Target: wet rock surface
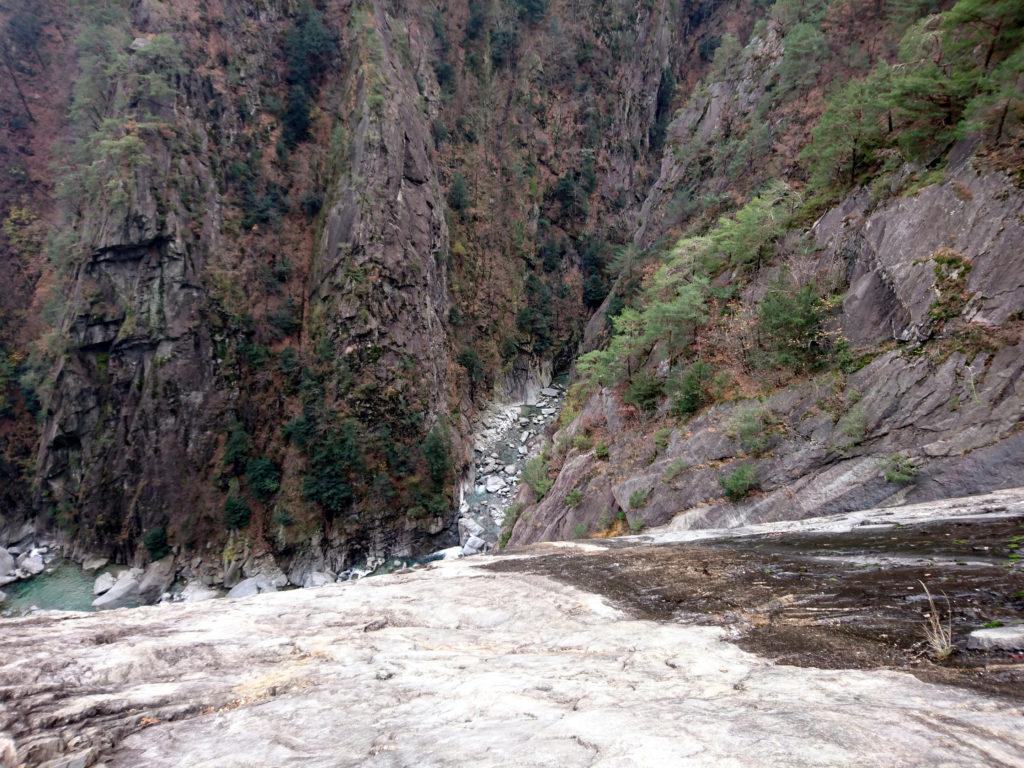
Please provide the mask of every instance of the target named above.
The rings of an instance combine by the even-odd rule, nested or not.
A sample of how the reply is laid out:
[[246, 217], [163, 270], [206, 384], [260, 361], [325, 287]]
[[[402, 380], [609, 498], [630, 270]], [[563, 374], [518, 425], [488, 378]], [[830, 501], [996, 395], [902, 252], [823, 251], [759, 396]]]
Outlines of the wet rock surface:
[[[1024, 654], [1014, 653], [1024, 622], [1024, 573], [1019, 552], [1024, 543], [1024, 489], [976, 497], [794, 522], [764, 524], [729, 530], [691, 530], [667, 528], [629, 539], [597, 540], [545, 557], [496, 561], [492, 569], [542, 574], [603, 595], [635, 616], [662, 621], [693, 621], [724, 626], [742, 647], [786, 664], [839, 669], [902, 668], [925, 680], [964, 686], [1019, 699], [1024, 688]], [[930, 608], [922, 582], [934, 596], [944, 626], [952, 610], [952, 638], [957, 651], [944, 662], [935, 662], [923, 631]], [[990, 623], [1006, 623], [1000, 630], [984, 628]]]
[[[655, 536], [608, 544], [544, 545], [510, 558], [460, 560], [359, 582], [187, 605], [167, 605], [98, 614], [44, 614], [8, 621], [0, 638], [0, 730], [28, 765], [182, 766], [217, 765], [391, 766], [421, 764], [463, 766], [470, 751], [476, 766], [585, 766], [622, 764], [689, 766], [933, 766], [1016, 765], [1022, 752], [1021, 709], [1020, 663], [1011, 656], [956, 654], [948, 667], [921, 660], [913, 676], [894, 671], [924, 615], [918, 577], [951, 596], [958, 639], [975, 573], [984, 570], [991, 594], [977, 594], [975, 622], [1014, 607], [993, 599], [1021, 577], [996, 544], [1021, 527], [1022, 492], [986, 518], [985, 505], [890, 516], [924, 525], [857, 525], [885, 514], [821, 523], [774, 536], [748, 531], [736, 538], [652, 546]], [[919, 558], [928, 562], [877, 569], [853, 567], [849, 558], [865, 549], [896, 559]], [[437, 598], [439, 592], [490, 595], [487, 606]], [[747, 649], [769, 650], [784, 663], [775, 663], [727, 641], [732, 635]]]

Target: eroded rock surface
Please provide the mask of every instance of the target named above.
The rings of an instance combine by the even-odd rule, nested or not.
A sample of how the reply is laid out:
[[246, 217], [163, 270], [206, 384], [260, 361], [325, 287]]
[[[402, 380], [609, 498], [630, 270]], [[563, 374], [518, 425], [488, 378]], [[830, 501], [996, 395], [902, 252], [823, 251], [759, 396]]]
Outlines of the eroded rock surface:
[[[722, 629], [683, 623], [678, 617], [652, 621], [613, 607], [598, 595], [537, 574], [569, 557], [580, 577], [595, 569], [604, 575], [591, 581], [627, 608], [671, 557], [689, 568], [688, 549], [582, 546], [541, 548], [526, 557], [491, 560], [458, 560], [411, 572], [325, 587], [257, 595], [246, 599], [149, 607], [100, 615], [48, 614], [7, 621], [0, 636], [0, 726], [28, 765], [56, 766], [72, 756], [86, 766], [288, 765], [323, 766], [465, 765], [502, 766], [692, 765], [831, 766], [1018, 765], [1024, 750], [1020, 701], [920, 681], [911, 675], [885, 670], [818, 669], [773, 664], [728, 642]], [[992, 499], [947, 504], [937, 516], [975, 517]], [[437, 598], [439, 594], [489, 594], [487, 606]], [[792, 597], [769, 601], [765, 617], [803, 604]], [[1021, 512], [1011, 499], [994, 518], [1013, 521]], [[905, 519], [926, 522], [936, 511], [909, 509]], [[884, 514], [876, 512], [844, 521], [853, 527]], [[653, 557], [663, 564], [655, 571], [639, 567]], [[648, 596], [662, 601], [667, 593], [660, 587]]]

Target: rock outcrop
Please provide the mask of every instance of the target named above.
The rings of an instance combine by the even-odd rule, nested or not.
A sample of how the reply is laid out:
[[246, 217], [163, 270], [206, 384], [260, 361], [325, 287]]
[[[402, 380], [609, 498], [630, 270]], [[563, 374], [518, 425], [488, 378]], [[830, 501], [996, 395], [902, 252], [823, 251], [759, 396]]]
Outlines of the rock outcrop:
[[[417, 571], [343, 584], [188, 605], [164, 605], [97, 615], [45, 614], [7, 621], [0, 639], [0, 741], [32, 766], [174, 766], [302, 763], [309, 766], [381, 766], [399, 764], [465, 765], [467, 752], [481, 766], [591, 766], [600, 762], [675, 765], [945, 765], [1014, 764], [1023, 748], [1019, 702], [959, 687], [926, 683], [906, 673], [875, 669], [824, 669], [775, 663], [733, 646], [724, 630], [678, 619], [655, 621], [612, 606], [598, 594], [532, 573], [546, 562], [572, 556], [577, 577], [594, 568], [643, 604], [652, 574], [617, 568], [628, 547], [542, 547], [525, 558], [503, 558], [497, 571], [480, 558], [441, 563]], [[998, 499], [962, 500], [941, 510], [875, 511], [849, 516], [848, 526], [936, 521], [944, 514], [967, 521], [995, 504], [1007, 515], [1021, 515], [1020, 491]], [[693, 582], [697, 594], [710, 549], [693, 561], [678, 549], [669, 589]], [[439, 594], [488, 596], [486, 603], [437, 599]], [[777, 613], [794, 601], [784, 595], [774, 601]], [[756, 606], [735, 605], [736, 612], [756, 613]], [[815, 525], [827, 531], [833, 521], [820, 519]], [[919, 608], [907, 606], [916, 622]]]

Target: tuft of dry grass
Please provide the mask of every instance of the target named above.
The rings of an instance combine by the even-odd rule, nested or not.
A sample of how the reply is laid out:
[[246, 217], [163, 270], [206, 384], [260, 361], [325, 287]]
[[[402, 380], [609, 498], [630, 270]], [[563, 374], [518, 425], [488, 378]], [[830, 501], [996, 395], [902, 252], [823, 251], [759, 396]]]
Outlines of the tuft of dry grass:
[[952, 612], [949, 597], [942, 593], [946, 601], [947, 615], [947, 622], [944, 627], [933, 597], [924, 582], [919, 580], [926, 594], [930, 610], [927, 616], [924, 629], [926, 640], [936, 660], [941, 661], [946, 659], [954, 653], [955, 647], [952, 642]]

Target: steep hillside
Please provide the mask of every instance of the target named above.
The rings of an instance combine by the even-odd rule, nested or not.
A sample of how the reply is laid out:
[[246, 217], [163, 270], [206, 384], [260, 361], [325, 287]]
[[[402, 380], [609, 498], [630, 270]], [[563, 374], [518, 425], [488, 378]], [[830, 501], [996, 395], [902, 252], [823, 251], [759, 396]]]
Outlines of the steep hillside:
[[1024, 471], [1022, 347], [1024, 208], [1021, 169], [1021, 46], [1024, 18], [1018, 5], [962, 2], [930, 16], [928, 4], [777, 2], [744, 43], [723, 36], [711, 68], [670, 122], [661, 172], [643, 205], [636, 235], [612, 293], [590, 323], [569, 408], [506, 526], [510, 543], [621, 533], [675, 520], [675, 526], [708, 527], [836, 513], [876, 504], [940, 498], [1015, 485]]

